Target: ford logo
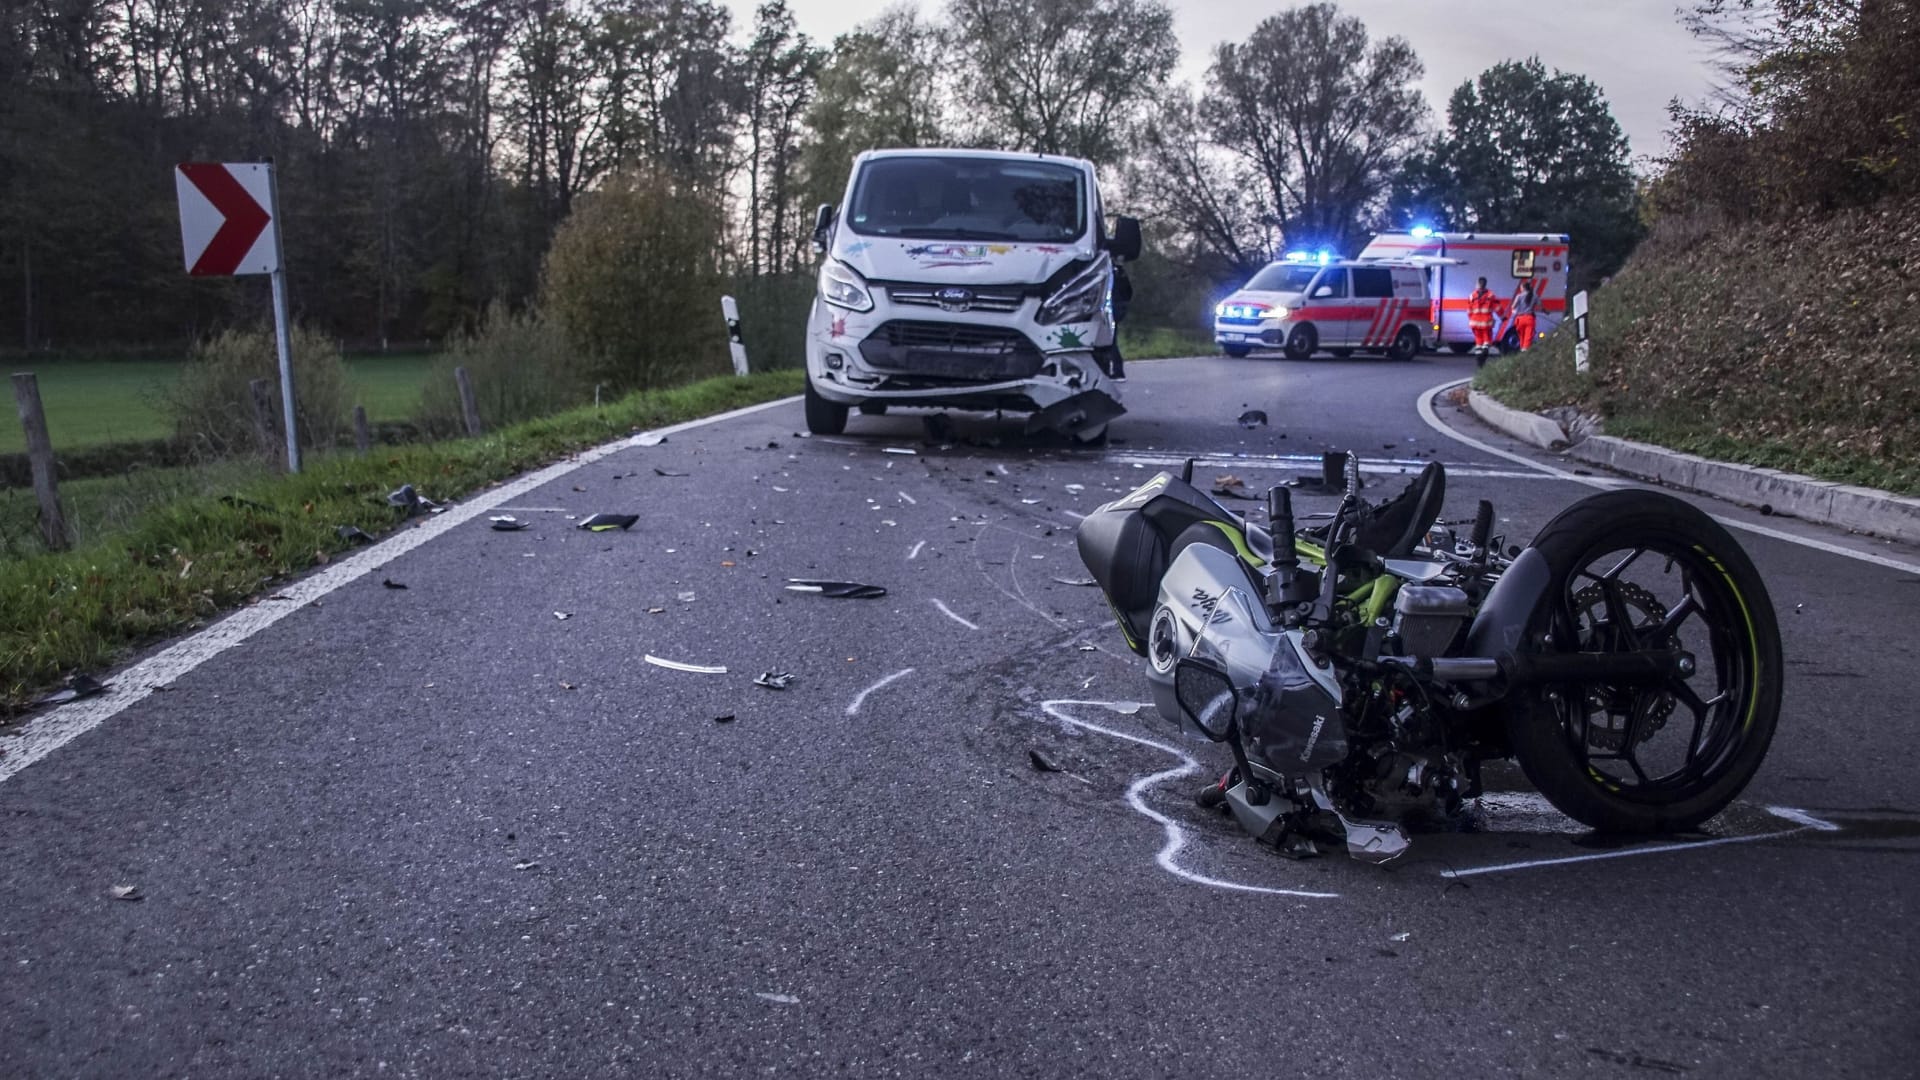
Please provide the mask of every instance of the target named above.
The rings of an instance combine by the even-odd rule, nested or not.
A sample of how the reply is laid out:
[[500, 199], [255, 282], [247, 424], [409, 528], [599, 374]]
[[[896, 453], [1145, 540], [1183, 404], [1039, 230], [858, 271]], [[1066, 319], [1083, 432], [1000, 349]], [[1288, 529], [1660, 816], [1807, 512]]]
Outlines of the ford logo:
[[974, 291], [964, 288], [951, 287], [941, 289], [934, 295], [941, 309], [952, 312], [963, 312], [970, 309], [975, 299]]

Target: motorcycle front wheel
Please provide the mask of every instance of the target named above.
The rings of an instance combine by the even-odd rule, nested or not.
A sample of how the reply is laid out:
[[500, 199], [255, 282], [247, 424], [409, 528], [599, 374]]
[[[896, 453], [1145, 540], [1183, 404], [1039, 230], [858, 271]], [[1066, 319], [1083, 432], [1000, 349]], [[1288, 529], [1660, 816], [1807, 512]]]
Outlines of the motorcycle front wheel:
[[1534, 541], [1550, 568], [1550, 587], [1528, 630], [1527, 647], [1543, 651], [1616, 652], [1678, 650], [1693, 658], [1692, 673], [1653, 687], [1571, 684], [1527, 688], [1509, 698], [1508, 739], [1527, 778], [1563, 813], [1599, 831], [1625, 833], [1690, 831], [1724, 809], [1749, 783], [1768, 750], [1783, 693], [1781, 648], [1775, 613], [1758, 570], [1726, 530], [1693, 505], [1656, 491], [1622, 490], [1589, 497], [1557, 515]]

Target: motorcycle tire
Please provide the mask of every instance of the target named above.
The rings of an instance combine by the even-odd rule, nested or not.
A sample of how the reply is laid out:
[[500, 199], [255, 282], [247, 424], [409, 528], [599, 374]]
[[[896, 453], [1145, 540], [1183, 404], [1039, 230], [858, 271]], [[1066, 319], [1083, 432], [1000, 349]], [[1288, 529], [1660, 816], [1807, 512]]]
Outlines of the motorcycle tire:
[[[1576, 685], [1518, 688], [1508, 699], [1507, 736], [1524, 774], [1557, 809], [1601, 832], [1637, 834], [1690, 831], [1720, 812], [1744, 790], [1768, 752], [1782, 699], [1782, 656], [1776, 616], [1763, 581], [1750, 559], [1725, 529], [1696, 507], [1671, 496], [1647, 490], [1620, 490], [1592, 496], [1564, 510], [1543, 529], [1532, 546], [1545, 557], [1550, 571], [1548, 592], [1528, 626], [1527, 648], [1629, 652], [1637, 648], [1683, 648], [1697, 658], [1694, 674], [1653, 689]], [[1640, 757], [1658, 738], [1664, 758], [1685, 751], [1677, 769], [1655, 776]], [[1678, 567], [1679, 592], [1658, 587]]]

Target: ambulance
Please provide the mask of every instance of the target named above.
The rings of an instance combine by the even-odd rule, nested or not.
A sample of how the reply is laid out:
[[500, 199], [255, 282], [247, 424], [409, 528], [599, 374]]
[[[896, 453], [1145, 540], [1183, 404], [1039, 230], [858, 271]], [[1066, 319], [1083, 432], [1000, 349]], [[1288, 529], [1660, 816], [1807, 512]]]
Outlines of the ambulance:
[[1418, 227], [1408, 232], [1377, 233], [1361, 254], [1358, 261], [1400, 265], [1411, 263], [1425, 268], [1432, 305], [1430, 316], [1432, 337], [1457, 354], [1467, 354], [1474, 345], [1468, 322], [1468, 302], [1479, 278], [1485, 277], [1498, 299], [1494, 339], [1504, 351], [1513, 351], [1519, 343], [1512, 322], [1512, 300], [1520, 294], [1522, 280], [1533, 280], [1540, 303], [1536, 318], [1536, 334], [1543, 335], [1555, 328], [1567, 315], [1570, 248], [1567, 234], [1533, 233], [1440, 233]]
[[1342, 358], [1360, 350], [1374, 351], [1396, 360], [1409, 360], [1429, 346], [1431, 301], [1426, 289], [1426, 268], [1412, 262], [1379, 259], [1362, 262], [1296, 252], [1263, 268], [1240, 289], [1215, 306], [1215, 341], [1228, 356], [1243, 357], [1258, 349], [1281, 349], [1291, 359], [1305, 359], [1323, 350]]

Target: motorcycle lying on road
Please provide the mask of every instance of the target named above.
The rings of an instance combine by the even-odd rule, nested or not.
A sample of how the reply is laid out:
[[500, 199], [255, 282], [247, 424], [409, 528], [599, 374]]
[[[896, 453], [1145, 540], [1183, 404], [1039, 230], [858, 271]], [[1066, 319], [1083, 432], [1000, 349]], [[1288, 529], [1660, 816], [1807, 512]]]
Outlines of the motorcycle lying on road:
[[1376, 506], [1359, 497], [1358, 460], [1348, 454], [1332, 479], [1346, 488], [1337, 510], [1317, 527], [1296, 527], [1288, 488], [1267, 492], [1268, 529], [1232, 515], [1184, 477], [1163, 473], [1085, 518], [1076, 535], [1081, 557], [1105, 593], [1131, 650], [1147, 659], [1154, 700], [1161, 714], [1231, 748], [1236, 767], [1200, 801], [1225, 806], [1248, 832], [1294, 856], [1316, 853], [1315, 839], [1342, 841], [1354, 858], [1381, 863], [1407, 850], [1407, 824], [1432, 814], [1457, 815], [1482, 794], [1481, 763], [1511, 757], [1554, 808], [1608, 834], [1690, 831], [1727, 806], [1749, 782], [1766, 754], [1781, 704], [1781, 648], [1774, 610], [1756, 568], [1727, 531], [1691, 504], [1658, 492], [1627, 488], [1593, 495], [1563, 510], [1522, 550], [1502, 552], [1491, 504], [1481, 500], [1467, 537], [1439, 521], [1446, 486], [1443, 466], [1432, 462], [1400, 495]]

